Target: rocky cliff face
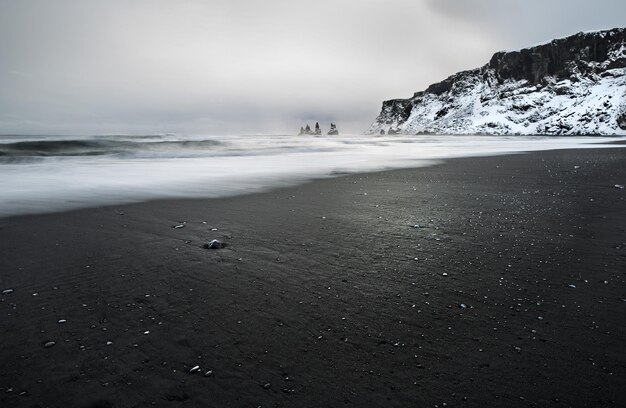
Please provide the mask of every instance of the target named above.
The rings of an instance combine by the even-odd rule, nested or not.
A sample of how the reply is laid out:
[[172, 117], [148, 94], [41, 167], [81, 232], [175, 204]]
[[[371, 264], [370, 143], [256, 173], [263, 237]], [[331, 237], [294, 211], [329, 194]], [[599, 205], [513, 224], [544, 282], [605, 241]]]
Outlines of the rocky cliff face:
[[597, 135], [626, 134], [626, 28], [605, 31], [582, 33], [518, 51], [496, 53], [486, 65], [477, 69], [461, 72], [414, 94], [412, 98], [383, 101], [382, 111], [367, 133], [399, 133], [410, 134], [423, 133], [452, 134]]

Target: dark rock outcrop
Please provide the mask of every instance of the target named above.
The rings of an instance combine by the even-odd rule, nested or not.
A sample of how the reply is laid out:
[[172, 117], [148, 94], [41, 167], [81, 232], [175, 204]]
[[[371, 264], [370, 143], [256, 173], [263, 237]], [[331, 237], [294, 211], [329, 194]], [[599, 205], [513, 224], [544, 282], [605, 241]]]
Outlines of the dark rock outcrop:
[[[316, 122], [314, 130], [311, 130], [310, 126], [308, 124], [303, 128], [302, 126], [300, 129], [299, 135], [311, 135], [318, 136], [322, 134], [321, 128], [320, 127], [319, 122]], [[331, 124], [331, 131], [333, 130], [334, 124]], [[338, 134], [338, 131], [334, 128], [337, 133], [332, 133], [334, 134]], [[331, 134], [330, 131], [329, 134]]]
[[314, 134], [311, 130], [310, 126], [307, 123], [306, 126], [303, 128], [302, 126], [300, 129], [299, 135], [312, 135]]
[[328, 131], [328, 135], [338, 135], [339, 133], [337, 129], [335, 124], [333, 123], [331, 123], [330, 126], [330, 130]]
[[623, 130], [626, 130], [626, 112], [624, 112], [617, 119], [619, 127]]

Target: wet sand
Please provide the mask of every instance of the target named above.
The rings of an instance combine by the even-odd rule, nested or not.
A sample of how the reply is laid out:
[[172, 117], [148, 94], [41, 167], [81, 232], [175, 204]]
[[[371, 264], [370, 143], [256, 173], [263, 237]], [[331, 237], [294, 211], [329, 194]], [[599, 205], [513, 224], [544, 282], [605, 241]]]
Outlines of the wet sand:
[[[223, 199], [163, 201], [52, 214], [0, 219], [0, 293], [0, 319], [0, 407], [144, 407], [148, 406], [313, 407], [415, 406], [420, 407], [568, 407], [626, 407], [626, 253], [626, 190], [614, 186], [626, 184], [625, 148], [557, 151], [495, 157], [451, 160], [435, 167], [346, 176], [260, 194]], [[228, 246], [215, 250], [202, 248], [209, 239], [220, 239]]]

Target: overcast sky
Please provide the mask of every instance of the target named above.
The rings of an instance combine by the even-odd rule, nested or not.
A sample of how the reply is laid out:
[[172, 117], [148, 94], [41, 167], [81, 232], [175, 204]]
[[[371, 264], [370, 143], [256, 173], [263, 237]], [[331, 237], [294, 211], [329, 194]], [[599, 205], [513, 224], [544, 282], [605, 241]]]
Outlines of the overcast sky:
[[319, 120], [325, 129], [331, 120], [337, 123], [340, 131], [359, 132], [366, 130], [378, 113], [383, 100], [406, 97], [458, 71], [484, 65], [495, 51], [520, 48], [581, 31], [625, 26], [626, 0], [281, 0], [105, 0], [0, 0], [0, 133], [60, 134], [115, 133], [261, 133], [294, 132], [304, 123]]

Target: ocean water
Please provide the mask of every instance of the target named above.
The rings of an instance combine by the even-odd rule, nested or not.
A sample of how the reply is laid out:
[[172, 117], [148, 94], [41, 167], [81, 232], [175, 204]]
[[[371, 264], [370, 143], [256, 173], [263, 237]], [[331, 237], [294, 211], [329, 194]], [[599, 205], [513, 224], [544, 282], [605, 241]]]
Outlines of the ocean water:
[[587, 137], [401, 136], [333, 136], [323, 137], [271, 135], [237, 136], [201, 136], [147, 135], [143, 136], [0, 136], [0, 217], [34, 213], [53, 212], [86, 207], [172, 198], [210, 198], [244, 194], [347, 173], [428, 166], [449, 158], [481, 156], [544, 150], [595, 147], [621, 147], [605, 144], [626, 138]]

